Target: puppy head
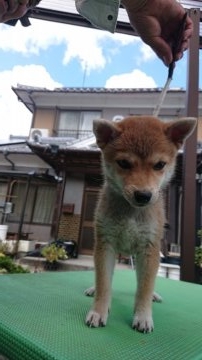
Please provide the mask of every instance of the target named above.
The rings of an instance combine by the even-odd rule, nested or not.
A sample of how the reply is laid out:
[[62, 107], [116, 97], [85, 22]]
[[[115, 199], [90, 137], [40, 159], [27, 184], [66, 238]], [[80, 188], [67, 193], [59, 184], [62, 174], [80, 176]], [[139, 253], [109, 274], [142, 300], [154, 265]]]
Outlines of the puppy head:
[[130, 116], [117, 123], [103, 119], [94, 121], [93, 129], [98, 145], [102, 151], [103, 163], [103, 167], [106, 180], [111, 188], [126, 199], [132, 206], [137, 207], [147, 206], [156, 202], [162, 189], [167, 185], [173, 175], [175, 164], [175, 160], [178, 150], [183, 144], [185, 140], [191, 133], [194, 129], [196, 125], [196, 118], [186, 118], [172, 122], [163, 122], [158, 119], [153, 117], [137, 116]]

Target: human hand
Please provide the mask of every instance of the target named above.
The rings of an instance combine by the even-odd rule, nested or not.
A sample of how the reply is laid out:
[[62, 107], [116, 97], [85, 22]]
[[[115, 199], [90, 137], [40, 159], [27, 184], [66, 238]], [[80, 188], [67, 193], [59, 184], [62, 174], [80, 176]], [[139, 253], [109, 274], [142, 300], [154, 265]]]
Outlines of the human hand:
[[29, 0], [10, 0], [4, 1], [6, 0], [0, 0], [0, 22], [5, 22], [11, 19], [16, 19], [21, 17], [27, 12], [27, 8], [29, 4]]
[[42, 0], [0, 0], [0, 23], [9, 21], [9, 20], [13, 19], [17, 19], [23, 17], [29, 9], [34, 7]]
[[193, 23], [189, 16], [187, 16], [183, 33], [182, 34], [182, 41], [173, 57], [172, 49], [175, 43], [178, 33], [185, 11], [183, 7], [175, 0], [149, 0], [138, 10], [134, 12], [135, 0], [122, 0], [122, 3], [128, 14], [131, 25], [135, 28], [142, 40], [152, 48], [159, 58], [161, 58], [165, 65], [168, 66], [172, 61], [176, 61], [182, 58], [184, 51], [189, 47], [189, 40], [193, 32]]

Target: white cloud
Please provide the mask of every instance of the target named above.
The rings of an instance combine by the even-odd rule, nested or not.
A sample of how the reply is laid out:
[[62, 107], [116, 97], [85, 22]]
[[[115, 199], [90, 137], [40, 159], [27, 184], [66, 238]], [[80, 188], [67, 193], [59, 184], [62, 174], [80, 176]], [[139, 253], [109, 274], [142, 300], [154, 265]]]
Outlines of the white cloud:
[[111, 76], [106, 82], [105, 87], [108, 88], [154, 88], [157, 86], [153, 78], [147, 75], [143, 72], [137, 69], [136, 69], [129, 73], [125, 73], [118, 75]]
[[[65, 49], [63, 59], [63, 64], [68, 64], [73, 59], [78, 59], [83, 70], [86, 66], [88, 70], [103, 69], [108, 61], [110, 62], [110, 55], [113, 56], [113, 51], [117, 49], [120, 51], [121, 47], [140, 41], [138, 37], [116, 33], [115, 35], [108, 32], [99, 30], [52, 22], [31, 19], [32, 26], [26, 28], [22, 27], [19, 22], [15, 27], [0, 24], [0, 29], [1, 33], [0, 40], [0, 50], [7, 51], [17, 52], [25, 56], [36, 55], [40, 54], [40, 50], [44, 50], [53, 45], [63, 44]], [[104, 54], [104, 42], [109, 40], [112, 42], [112, 50], [107, 57]]]
[[142, 56], [141, 55], [141, 60], [145, 62], [156, 59], [157, 57], [157, 56], [151, 48], [152, 47], [150, 47], [146, 44], [141, 41], [140, 52]]
[[102, 36], [99, 31], [94, 30], [94, 31], [84, 28], [83, 29], [74, 27], [74, 28], [70, 27], [69, 32], [66, 38], [66, 44], [67, 46], [63, 60], [63, 64], [67, 65], [72, 59], [78, 59], [80, 63], [83, 70], [87, 67], [88, 72], [92, 70], [99, 69], [103, 69], [106, 64], [106, 59], [103, 52], [103, 48], [99, 43], [102, 38]]
[[[39, 54], [39, 50], [46, 50], [49, 46], [61, 44], [65, 35], [61, 36], [62, 30], [62, 24], [58, 24], [37, 20], [31, 20], [33, 25], [26, 27], [21, 26], [19, 22], [15, 27], [2, 24], [0, 24], [0, 30], [1, 34], [0, 39], [0, 49], [6, 51], [11, 51], [19, 53], [28, 56], [34, 54]], [[64, 34], [64, 28], [63, 31]]]
[[119, 33], [115, 33], [113, 34], [109, 34], [110, 38], [114, 40], [115, 41], [119, 42], [119, 44], [123, 46], [128, 45], [133, 43], [137, 43], [141, 42], [141, 39], [139, 37], [135, 36], [129, 35]]
[[10, 71], [6, 71], [0, 72], [0, 139], [8, 139], [10, 134], [15, 135], [28, 135], [30, 127], [32, 115], [28, 109], [26, 109], [24, 105], [18, 101], [16, 96], [10, 87], [17, 86], [18, 82], [24, 85], [44, 87], [51, 89], [62, 86], [51, 78], [49, 74], [43, 66], [31, 65], [27, 66], [16, 66]]
[[[51, 46], [64, 45], [64, 53], [60, 63], [67, 64], [73, 60], [77, 59], [83, 69], [86, 68], [88, 72], [95, 70], [103, 69], [113, 58], [117, 52], [124, 51], [124, 46], [137, 43], [141, 44], [140, 39], [134, 36], [119, 34], [111, 34], [104, 31], [50, 22], [31, 19], [32, 25], [26, 28], [22, 27], [19, 22], [14, 28], [0, 23], [0, 50], [11, 53], [11, 57], [18, 53], [25, 57], [30, 57], [34, 54], [40, 56], [40, 52], [47, 49]], [[22, 66], [16, 65], [10, 70], [0, 72], [0, 139], [7, 139], [10, 134], [20, 135], [28, 135], [31, 121], [31, 113], [18, 100], [11, 87], [20, 84], [50, 88], [63, 86], [54, 80], [43, 66], [30, 65]], [[106, 82], [106, 87], [155, 87], [155, 81], [138, 70], [136, 70], [130, 74], [124, 74], [112, 77]], [[106, 45], [110, 40], [110, 47], [107, 45], [107, 54], [105, 53]], [[144, 58], [148, 57], [144, 54]]]
[[[110, 56], [120, 51], [121, 47], [134, 43], [139, 41], [139, 39], [128, 35], [120, 34], [112, 34], [104, 31], [92, 29], [68, 26], [70, 32], [66, 35], [67, 47], [63, 60], [63, 64], [67, 64], [74, 58], [78, 58], [81, 64], [83, 71], [85, 68], [89, 72], [92, 70], [100, 69], [104, 68], [106, 64], [110, 62]], [[107, 56], [104, 55], [104, 41], [110, 40], [114, 44], [109, 51]]]

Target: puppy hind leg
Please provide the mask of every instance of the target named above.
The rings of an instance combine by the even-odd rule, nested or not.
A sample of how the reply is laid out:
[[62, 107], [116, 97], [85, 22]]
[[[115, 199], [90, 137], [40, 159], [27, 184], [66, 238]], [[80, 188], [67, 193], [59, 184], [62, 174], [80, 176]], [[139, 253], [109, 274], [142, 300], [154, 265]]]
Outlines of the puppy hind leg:
[[[114, 268], [115, 262], [115, 251], [109, 246], [104, 245], [97, 247], [96, 245], [94, 258], [95, 264], [95, 285], [94, 302], [92, 308], [87, 315], [86, 320], [86, 324], [90, 327], [94, 327], [105, 326], [107, 322], [108, 315], [111, 303], [111, 285]], [[91, 288], [91, 294], [93, 294], [93, 288]]]
[[159, 262], [159, 247], [151, 243], [146, 249], [141, 252], [137, 254], [136, 263], [137, 284], [137, 288], [135, 306], [134, 316], [132, 326], [135, 329], [141, 332], [147, 333], [153, 331], [154, 326], [152, 316], [152, 305], [154, 285], [156, 276], [158, 270]]

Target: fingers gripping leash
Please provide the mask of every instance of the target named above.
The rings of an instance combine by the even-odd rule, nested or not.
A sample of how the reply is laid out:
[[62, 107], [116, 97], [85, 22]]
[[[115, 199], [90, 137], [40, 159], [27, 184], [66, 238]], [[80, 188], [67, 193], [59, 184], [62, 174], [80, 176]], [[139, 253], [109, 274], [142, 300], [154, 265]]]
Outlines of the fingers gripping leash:
[[163, 88], [156, 106], [154, 109], [153, 114], [153, 116], [158, 117], [159, 113], [164, 101], [166, 95], [169, 88], [170, 84], [172, 80], [174, 70], [175, 66], [175, 56], [177, 53], [181, 44], [182, 40], [183, 33], [185, 28], [187, 16], [187, 12], [186, 12], [183, 17], [181, 24], [180, 24], [177, 36], [172, 48], [173, 60], [169, 66], [168, 71], [168, 76], [165, 84]]

